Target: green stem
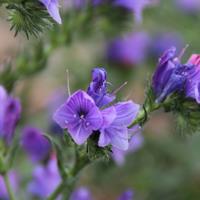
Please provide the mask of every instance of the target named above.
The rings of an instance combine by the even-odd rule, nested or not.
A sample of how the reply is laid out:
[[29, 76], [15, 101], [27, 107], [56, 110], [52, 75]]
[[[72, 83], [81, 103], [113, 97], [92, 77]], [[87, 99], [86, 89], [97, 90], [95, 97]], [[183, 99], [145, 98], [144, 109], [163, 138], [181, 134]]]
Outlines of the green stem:
[[47, 199], [48, 200], [55, 200], [59, 195], [65, 188], [66, 187], [66, 183], [65, 182], [61, 182], [60, 184], [55, 190]]
[[136, 125], [138, 124], [143, 125], [148, 119], [150, 114], [154, 111], [159, 109], [160, 107], [161, 109], [162, 104], [156, 104], [156, 103], [152, 106], [143, 106], [136, 118], [133, 122], [129, 127], [130, 128], [131, 128]]
[[4, 177], [5, 185], [6, 185], [7, 191], [9, 195], [10, 200], [15, 200], [15, 198], [12, 190], [11, 187], [9, 180], [8, 174], [6, 173], [2, 176]]

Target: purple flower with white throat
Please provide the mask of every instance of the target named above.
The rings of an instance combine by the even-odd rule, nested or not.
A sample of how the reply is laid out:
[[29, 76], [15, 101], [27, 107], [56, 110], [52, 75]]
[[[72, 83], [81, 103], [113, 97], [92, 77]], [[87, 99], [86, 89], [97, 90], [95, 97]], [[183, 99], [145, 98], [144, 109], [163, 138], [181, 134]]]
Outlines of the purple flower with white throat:
[[79, 90], [70, 96], [66, 102], [55, 112], [54, 116], [54, 120], [64, 129], [68, 129], [68, 131], [70, 135], [77, 144], [83, 144], [92, 133], [100, 128], [102, 124], [102, 115], [99, 109], [96, 105], [93, 99], [85, 92], [81, 90]]
[[126, 101], [128, 102], [123, 102], [115, 104], [115, 105], [110, 107], [103, 110], [102, 109], [103, 120], [103, 124], [100, 130], [100, 135], [98, 144], [100, 147], [104, 147], [110, 145], [111, 145], [116, 148], [122, 150], [127, 150], [129, 145], [128, 127], [133, 121], [136, 117], [139, 111], [139, 105], [134, 103], [131, 101]]
[[108, 104], [114, 100], [115, 98], [115, 96], [107, 92], [107, 73], [104, 68], [94, 68], [92, 71], [92, 80], [88, 88], [87, 92], [94, 100], [97, 106], [100, 107], [104, 106]]
[[40, 165], [36, 166], [33, 173], [33, 178], [31, 182], [29, 183], [28, 187], [28, 191], [34, 196], [39, 197], [43, 199], [46, 199], [57, 187], [61, 181], [61, 178], [59, 174], [57, 163], [57, 161], [55, 157], [52, 157], [46, 166]]
[[0, 85], [0, 126], [0, 137], [4, 139], [7, 144], [10, 144], [12, 141], [13, 136], [18, 120], [19, 122], [21, 111], [21, 105], [18, 99], [16, 99], [9, 95], [7, 93], [3, 86]]
[[38, 128], [32, 127], [25, 127], [23, 130], [21, 142], [23, 148], [27, 153], [30, 156], [31, 160], [35, 162], [42, 161], [48, 158], [50, 154], [51, 150], [51, 145], [49, 141], [44, 137], [42, 133]]
[[113, 160], [118, 164], [116, 165], [122, 166], [124, 164], [126, 155], [128, 154], [136, 151], [142, 147], [144, 139], [141, 133], [141, 127], [137, 125], [130, 129], [129, 130], [129, 137], [130, 137], [128, 149], [125, 151], [119, 149], [114, 147], [112, 147], [112, 156]]
[[84, 187], [79, 187], [81, 188], [76, 189], [71, 195], [69, 200], [93, 200], [91, 193], [88, 188]]
[[192, 69], [191, 69], [189, 74], [188, 75], [186, 83], [185, 88], [186, 97], [189, 97], [195, 99], [197, 103], [200, 103], [200, 54], [193, 54], [188, 61], [188, 65], [189, 64], [193, 65]]
[[61, 24], [62, 22], [59, 11], [59, 5], [58, 0], [39, 0], [46, 8], [49, 14], [57, 23]]

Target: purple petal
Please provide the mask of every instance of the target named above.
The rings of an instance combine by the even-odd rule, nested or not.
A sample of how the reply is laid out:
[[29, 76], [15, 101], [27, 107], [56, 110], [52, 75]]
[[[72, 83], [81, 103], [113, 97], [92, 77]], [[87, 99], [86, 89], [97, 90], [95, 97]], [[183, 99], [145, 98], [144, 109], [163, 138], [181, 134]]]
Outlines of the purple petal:
[[110, 134], [106, 134], [108, 133], [104, 130], [101, 130], [101, 132], [98, 143], [98, 146], [103, 147], [108, 146], [110, 144], [111, 140], [110, 136], [108, 135]]
[[142, 136], [141, 131], [141, 127], [137, 125], [130, 129], [128, 130], [129, 134], [131, 137], [130, 142], [129, 140], [129, 145], [128, 150], [124, 151], [116, 148], [114, 147], [112, 147], [112, 157], [116, 163], [120, 166], [122, 166], [124, 164], [126, 155], [129, 153], [137, 151], [142, 146], [144, 139]]
[[34, 169], [33, 176], [33, 180], [29, 183], [28, 187], [28, 191], [34, 195], [43, 199], [45, 199], [56, 189], [59, 184], [61, 180], [58, 169], [57, 164], [57, 162], [55, 158], [52, 158], [47, 164], [46, 166], [39, 165]]
[[0, 85], [0, 105], [1, 103], [0, 110], [0, 135], [4, 133], [2, 133], [3, 127], [3, 123], [4, 119], [3, 121], [4, 118], [5, 110], [7, 99], [7, 94], [5, 89]]
[[[106, 138], [105, 142], [106, 141], [107, 143], [110, 139], [110, 144], [115, 147], [122, 150], [127, 150], [128, 148], [128, 132], [127, 128], [120, 126], [115, 126], [114, 125], [110, 126], [110, 127], [103, 130], [101, 130], [100, 139], [101, 137], [102, 132], [104, 134], [104, 138]], [[99, 141], [99, 146], [102, 146], [100, 142]]]
[[77, 125], [72, 126], [71, 125], [68, 129], [70, 135], [76, 143], [80, 145], [83, 144], [92, 133], [93, 132], [92, 129], [91, 129], [87, 127], [84, 124], [80, 123], [75, 124]]
[[49, 14], [57, 23], [61, 24], [62, 22], [59, 12], [59, 9], [58, 0], [38, 0], [43, 3], [47, 9]]
[[113, 123], [114, 125], [123, 126], [127, 126], [131, 124], [136, 117], [138, 113], [140, 106], [137, 104], [131, 101], [126, 101], [128, 102], [122, 102], [115, 105], [116, 113], [117, 111], [117, 116]]
[[93, 199], [91, 194], [89, 190], [88, 189], [84, 187], [79, 187], [81, 188], [76, 189], [72, 194], [69, 200], [91, 200]]
[[105, 128], [111, 125], [112, 123], [115, 119], [117, 115], [116, 110], [114, 106], [107, 108], [102, 111], [103, 121], [103, 125], [101, 125]]
[[128, 190], [124, 192], [118, 199], [119, 200], [133, 200], [134, 192], [132, 190]]
[[34, 162], [36, 161], [36, 162], [45, 160], [49, 155], [51, 150], [51, 146], [48, 140], [43, 136], [41, 131], [38, 129], [34, 127], [25, 127], [23, 130], [22, 138], [21, 143], [23, 148]]

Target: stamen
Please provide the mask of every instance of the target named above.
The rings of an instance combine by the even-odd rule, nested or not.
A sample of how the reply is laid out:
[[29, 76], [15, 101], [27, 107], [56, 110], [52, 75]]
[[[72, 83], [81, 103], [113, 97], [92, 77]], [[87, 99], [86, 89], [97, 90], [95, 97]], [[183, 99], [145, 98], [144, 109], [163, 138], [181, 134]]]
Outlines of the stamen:
[[81, 115], [80, 118], [83, 119], [84, 119], [84, 115]]
[[66, 69], [67, 77], [67, 92], [68, 96], [71, 96], [70, 83], [69, 75], [69, 71], [70, 70]]
[[186, 44], [186, 45], [181, 51], [178, 57], [179, 61], [181, 60], [186, 51], [189, 46], [189, 44]]
[[128, 82], [127, 81], [125, 82], [117, 88], [112, 92], [110, 93], [113, 95], [117, 94], [122, 88], [126, 86]]

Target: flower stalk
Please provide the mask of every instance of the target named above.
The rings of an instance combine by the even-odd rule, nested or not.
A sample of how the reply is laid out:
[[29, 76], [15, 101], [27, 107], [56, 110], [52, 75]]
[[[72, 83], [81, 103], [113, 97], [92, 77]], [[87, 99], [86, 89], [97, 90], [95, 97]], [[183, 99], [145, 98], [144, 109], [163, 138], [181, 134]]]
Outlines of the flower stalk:
[[15, 200], [15, 197], [10, 184], [9, 178], [7, 172], [3, 174], [4, 179], [7, 190], [7, 191], [9, 195], [10, 200]]

